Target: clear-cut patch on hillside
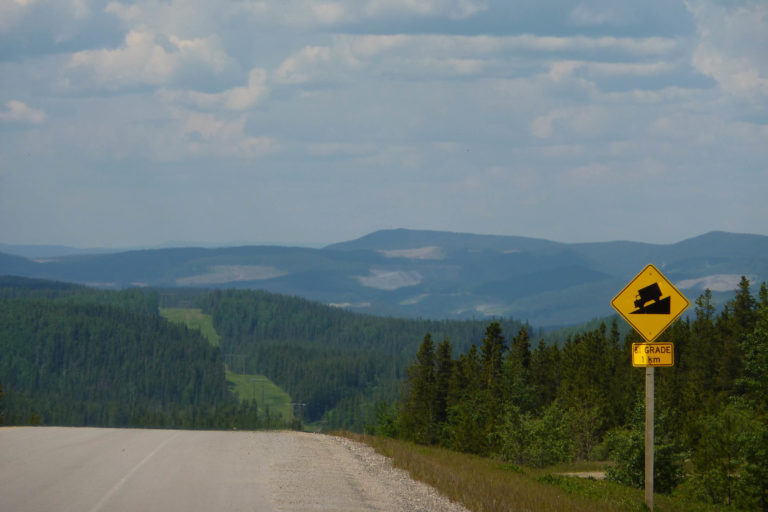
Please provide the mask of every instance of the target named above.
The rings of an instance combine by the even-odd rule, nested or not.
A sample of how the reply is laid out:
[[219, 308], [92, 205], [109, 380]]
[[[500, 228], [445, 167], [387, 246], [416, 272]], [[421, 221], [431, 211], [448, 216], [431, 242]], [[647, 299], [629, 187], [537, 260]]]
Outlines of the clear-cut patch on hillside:
[[378, 250], [379, 253], [389, 258], [401, 258], [425, 260], [440, 260], [445, 259], [445, 254], [442, 248], [438, 246], [427, 246], [425, 247], [409, 249], [391, 250]]
[[213, 267], [211, 272], [177, 279], [175, 283], [179, 286], [204, 285], [244, 281], [266, 280], [283, 276], [287, 274], [274, 267], [270, 266], [248, 265], [217, 265]]
[[742, 275], [735, 274], [716, 274], [693, 279], [681, 280], [674, 285], [679, 289], [684, 290], [702, 290], [709, 289], [716, 292], [724, 292], [736, 290]]
[[412, 297], [411, 297], [400, 302], [398, 303], [401, 305], [412, 305], [417, 304], [421, 302], [428, 297], [429, 297], [429, 294], [419, 294], [419, 295]]
[[367, 287], [390, 291], [409, 286], [413, 286], [418, 284], [423, 280], [423, 276], [419, 273], [414, 271], [407, 271], [371, 269], [369, 276], [357, 276], [355, 277], [362, 285]]

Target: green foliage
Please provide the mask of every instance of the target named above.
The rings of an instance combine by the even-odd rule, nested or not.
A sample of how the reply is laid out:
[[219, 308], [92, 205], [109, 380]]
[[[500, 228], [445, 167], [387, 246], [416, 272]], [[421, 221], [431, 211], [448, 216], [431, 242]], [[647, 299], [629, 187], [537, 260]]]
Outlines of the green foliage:
[[744, 407], [744, 403], [738, 401], [715, 414], [709, 415], [701, 419], [698, 426], [701, 436], [693, 454], [694, 473], [682, 491], [686, 494], [711, 503], [720, 503], [735, 506], [740, 509], [768, 511], [768, 422], [766, 417], [757, 415], [753, 409]]
[[[306, 403], [305, 416], [311, 422], [324, 421], [325, 428], [344, 428], [361, 431], [376, 421], [377, 403], [394, 401], [407, 374], [407, 368], [426, 332], [436, 339], [460, 339], [459, 351], [482, 337], [486, 324], [478, 321], [440, 321], [385, 318], [359, 314], [293, 297], [287, 297], [259, 291], [217, 290], [204, 295], [197, 301], [204, 314], [212, 315], [214, 328], [221, 338], [221, 347], [225, 360], [234, 359], [237, 372], [263, 374], [287, 391], [296, 401]], [[429, 412], [441, 418], [448, 415], [449, 403], [434, 403]], [[501, 328], [520, 328], [521, 323], [511, 320], [499, 320]], [[444, 389], [447, 367], [441, 372], [435, 367], [435, 375], [442, 375], [440, 384]]]
[[504, 422], [501, 426], [497, 434], [501, 439], [501, 456], [505, 460], [537, 467], [552, 465], [571, 460], [573, 456], [574, 449], [569, 420], [567, 413], [560, 406], [556, 400], [545, 408], [539, 416], [535, 416], [530, 413], [522, 413], [514, 407], [507, 411]]
[[[438, 436], [409, 439], [428, 444], [440, 444], [463, 452], [496, 456], [518, 465], [539, 466], [593, 458], [597, 446], [614, 461], [606, 473], [610, 479], [635, 488], [644, 486], [644, 454], [645, 436], [643, 400], [644, 372], [630, 366], [630, 344], [641, 341], [632, 331], [622, 340], [617, 324], [575, 334], [562, 342], [547, 344], [541, 341], [533, 352], [525, 328], [519, 330], [506, 351], [502, 329], [492, 323], [488, 326], [480, 353], [474, 345], [452, 362], [448, 389], [446, 418], [432, 414], [414, 419], [413, 415], [428, 408], [411, 409], [409, 421]], [[695, 319], [675, 322], [663, 336], [675, 344], [676, 366], [656, 371], [656, 405], [654, 485], [656, 492], [679, 494], [693, 499], [731, 505], [748, 510], [768, 511], [768, 305], [768, 288], [762, 284], [759, 301], [752, 299], [747, 278], [743, 278], [737, 295], [717, 315], [709, 290], [696, 300]]]
[[5, 390], [5, 421], [10, 424], [247, 428], [260, 427], [263, 423], [254, 403], [239, 403], [228, 390], [220, 351], [208, 343], [198, 332], [170, 323], [157, 314], [157, 294], [140, 290], [105, 292], [55, 283], [12, 281], [4, 288], [0, 288], [0, 378]]
[[[606, 471], [606, 477], [610, 480], [642, 489], [645, 482], [644, 468], [645, 460], [645, 410], [642, 400], [637, 400], [633, 414], [632, 421], [628, 428], [615, 430], [609, 433], [606, 440], [606, 445], [613, 463]], [[683, 479], [682, 466], [685, 454], [680, 446], [676, 444], [668, 428], [667, 417], [663, 410], [655, 413], [654, 440], [654, 491], [661, 493], [671, 493]]]
[[422, 444], [433, 444], [437, 439], [436, 407], [437, 403], [436, 368], [434, 345], [430, 334], [426, 334], [419, 348], [415, 361], [407, 370], [408, 377], [404, 386], [403, 400], [400, 418], [401, 431], [404, 437]]

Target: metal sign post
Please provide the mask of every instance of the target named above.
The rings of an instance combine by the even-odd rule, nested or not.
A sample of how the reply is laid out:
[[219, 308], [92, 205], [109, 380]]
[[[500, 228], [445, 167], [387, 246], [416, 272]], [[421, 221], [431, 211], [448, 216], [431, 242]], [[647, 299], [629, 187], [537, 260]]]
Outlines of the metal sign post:
[[646, 394], [645, 399], [646, 404], [645, 425], [645, 499], [646, 505], [650, 510], [654, 510], [654, 426], [655, 394], [655, 367], [646, 367], [645, 390]]

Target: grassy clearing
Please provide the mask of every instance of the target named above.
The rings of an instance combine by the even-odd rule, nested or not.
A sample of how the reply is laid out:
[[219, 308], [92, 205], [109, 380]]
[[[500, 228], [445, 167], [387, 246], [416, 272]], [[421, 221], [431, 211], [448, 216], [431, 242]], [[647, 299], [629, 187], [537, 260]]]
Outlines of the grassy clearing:
[[290, 395], [270, 380], [262, 375], [252, 374], [238, 374], [227, 371], [226, 376], [227, 380], [231, 383], [232, 391], [239, 396], [240, 401], [245, 401], [256, 400], [260, 410], [264, 407], [268, 406], [271, 412], [275, 412], [280, 414], [288, 421], [293, 418], [293, 410], [292, 401]]
[[171, 322], [186, 325], [188, 328], [197, 330], [214, 346], [219, 346], [220, 342], [219, 336], [214, 329], [211, 315], [205, 314], [200, 309], [178, 308], [161, 308], [160, 314]]
[[[240, 401], [256, 400], [260, 409], [268, 406], [272, 412], [281, 414], [286, 421], [290, 421], [293, 417], [292, 402], [290, 395], [266, 377], [258, 374], [239, 374], [226, 370], [226, 378], [233, 392], [238, 396]], [[162, 308], [159, 313], [171, 322], [182, 324], [191, 329], [198, 330], [213, 346], [219, 346], [220, 338], [213, 326], [212, 315], [204, 314], [200, 309], [182, 308]]]
[[[635, 512], [646, 510], [643, 491], [630, 488], [611, 482], [563, 476], [547, 470], [535, 470], [502, 463], [496, 460], [458, 453], [439, 448], [421, 446], [391, 439], [348, 433], [340, 433], [345, 436], [372, 446], [376, 451], [392, 459], [394, 465], [407, 471], [416, 479], [433, 486], [446, 496], [475, 512], [529, 511], [544, 512], [579, 512], [624, 511]], [[656, 494], [654, 510], [662, 512], [712, 512], [729, 510], [724, 507], [695, 503]]]

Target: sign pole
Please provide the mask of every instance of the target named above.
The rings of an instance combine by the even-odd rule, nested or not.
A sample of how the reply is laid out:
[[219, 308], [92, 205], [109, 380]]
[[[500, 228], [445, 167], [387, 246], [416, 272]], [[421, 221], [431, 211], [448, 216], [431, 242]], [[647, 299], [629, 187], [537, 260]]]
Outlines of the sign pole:
[[645, 502], [648, 509], [652, 511], [654, 506], [654, 366], [674, 366], [674, 348], [672, 343], [664, 342], [654, 343], [658, 336], [688, 308], [689, 302], [654, 265], [648, 264], [611, 302], [612, 307], [625, 319], [647, 343], [632, 345], [632, 366], [646, 366], [645, 463]]
[[646, 367], [646, 378], [645, 382], [646, 392], [645, 437], [645, 503], [649, 510], [654, 510], [654, 419], [655, 371], [655, 367]]

